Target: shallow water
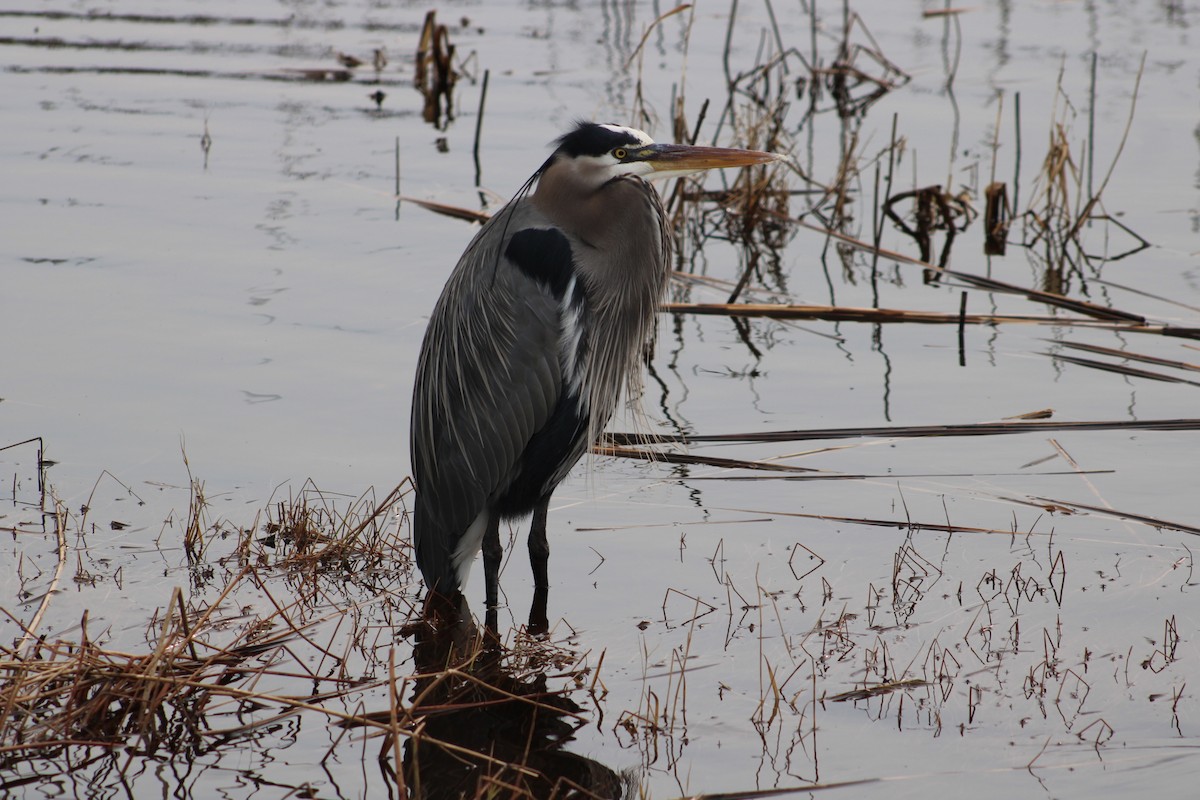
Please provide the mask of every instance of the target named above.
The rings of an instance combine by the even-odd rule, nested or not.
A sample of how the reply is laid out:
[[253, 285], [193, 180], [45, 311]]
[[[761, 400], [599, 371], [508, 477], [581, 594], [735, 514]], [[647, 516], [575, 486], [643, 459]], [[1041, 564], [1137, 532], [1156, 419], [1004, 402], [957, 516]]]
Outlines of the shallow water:
[[[81, 3], [0, 9], [4, 92], [0, 92], [0, 337], [0, 446], [42, 436], [51, 490], [78, 523], [67, 577], [39, 631], [74, 638], [86, 608], [91, 635], [132, 648], [177, 585], [210, 602], [220, 591], [191, 581], [179, 537], [191, 474], [204, 482], [213, 515], [247, 528], [269, 501], [299, 492], [306, 478], [330, 493], [387, 492], [407, 475], [408, 394], [426, 316], [473, 227], [394, 199], [398, 141], [401, 195], [474, 208], [511, 196], [574, 117], [631, 120], [643, 31], [666, 7], [644, 3], [444, 3], [437, 10], [466, 64], [449, 122], [427, 124], [411, 79], [423, 4], [268, 2]], [[949, 438], [865, 438], [691, 447], [689, 452], [818, 468], [829, 480], [598, 457], [559, 489], [551, 519], [553, 636], [602, 665], [603, 699], [580, 699], [594, 722], [576, 731], [568, 750], [633, 774], [650, 797], [864, 780], [855, 796], [915, 796], [971, 789], [982, 797], [1175, 794], [1197, 767], [1194, 535], [1197, 432], [1118, 429]], [[1146, 316], [1150, 322], [1197, 328], [1200, 300], [1195, 6], [1175, 3], [988, 3], [948, 18], [923, 18], [921, 3], [856, 5], [882, 53], [912, 78], [851, 121], [826, 111], [802, 123], [805, 98], [786, 117], [800, 168], [827, 184], [852, 133], [863, 158], [846, 233], [871, 241], [876, 158], [896, 134], [904, 144], [895, 190], [949, 182], [980, 210], [997, 139], [996, 180], [1013, 181], [1020, 96], [1020, 208], [1031, 204], [1053, 122], [1062, 122], [1083, 186], [1103, 187], [1103, 208], [1154, 246], [1122, 260], [1095, 259], [1067, 279], [1068, 296]], [[750, 320], [744, 334], [725, 316], [664, 315], [641, 424], [657, 432], [690, 434], [987, 422], [1052, 407], [1055, 421], [1197, 418], [1197, 340], [1071, 324], [1057, 324], [966, 325], [932, 325]], [[323, 719], [297, 716], [234, 757], [213, 750], [181, 776], [147, 759], [129, 785], [131, 795], [279, 794], [307, 782], [320, 797], [377, 795], [387, 788], [370, 744], [350, 746], [322, 770], [312, 767], [338, 737]], [[1051, 315], [1049, 306], [948, 281], [929, 286], [918, 267], [882, 259], [874, 286], [866, 254], [844, 263], [824, 236], [801, 228], [779, 253], [769, 301], [956, 312], [965, 290], [968, 313]], [[712, 138], [726, 93], [724, 65], [729, 4], [700, 4], [651, 30], [639, 71], [656, 138], [669, 139], [670, 100], [683, 90], [689, 122], [711, 100], [700, 138]], [[38, 493], [34, 445], [0, 451], [6, 532], [0, 606], [28, 624], [57, 561]], [[1039, 289], [1048, 281], [1043, 265], [1019, 247], [985, 258], [978, 221], [954, 243], [952, 269]], [[775, 39], [765, 4], [741, 2], [727, 55], [733, 73], [752, 69]], [[1122, 360], [1063, 348], [1063, 342], [1097, 345], [1192, 365], [1126, 364], [1185, 381], [1152, 380], [1047, 357], [1051, 352], [1122, 364]], [[504, 576], [504, 624], [520, 624], [531, 595], [521, 536]], [[368, 58], [380, 46], [391, 61], [378, 78], [368, 63], [346, 81], [307, 80], [300, 70], [337, 70], [337, 50]], [[736, 281], [740, 254], [713, 239], [687, 264], [713, 278]], [[779, 41], [811, 58], [810, 15], [776, 2]], [[87, 771], [22, 787], [28, 796], [109, 786], [112, 776]], [[1082, 232], [1090, 253], [1121, 254], [1132, 241], [1113, 226], [1094, 222]], [[827, 65], [842, 29], [841, 5], [818, 8], [818, 50]], [[912, 677], [931, 684], [844, 703], [828, 699], [865, 685]], [[490, 73], [477, 179], [472, 152], [484, 68]], [[657, 732], [617, 724], [658, 698]], [[722, 302], [729, 288], [674, 288], [678, 301]], [[916, 257], [914, 244], [887, 225], [881, 246]], [[1131, 106], [1145, 52], [1132, 126], [1108, 182]], [[270, 604], [251, 591], [243, 603], [260, 614]], [[400, 640], [396, 658], [411, 669], [411, 646]]]

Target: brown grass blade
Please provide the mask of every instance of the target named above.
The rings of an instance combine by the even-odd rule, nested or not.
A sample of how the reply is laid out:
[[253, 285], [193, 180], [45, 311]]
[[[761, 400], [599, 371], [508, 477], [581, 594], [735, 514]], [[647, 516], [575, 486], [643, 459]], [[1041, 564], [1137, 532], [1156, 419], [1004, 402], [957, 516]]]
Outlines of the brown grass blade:
[[1138, 522], [1160, 529], [1168, 529], [1195, 535], [1200, 535], [1200, 527], [1171, 521], [1133, 512], [1128, 512], [1108, 507], [1091, 505], [1072, 501], [1059, 500], [1040, 497], [1033, 497], [1028, 500], [1012, 499], [1016, 502], [1050, 510], [1067, 510], [1076, 509], [1110, 517]]
[[810, 473], [821, 472], [814, 469], [776, 463], [668, 452], [649, 451], [638, 448], [596, 444], [591, 450], [595, 454], [657, 462], [686, 465], [700, 465], [721, 468], [759, 470], [798, 473]]
[[745, 513], [766, 514], [771, 515], [837, 522], [877, 527], [904, 529], [915, 531], [928, 531], [952, 533], [976, 533], [992, 535], [994, 534], [1010, 536], [1014, 534], [1013, 529], [999, 529], [931, 522], [921, 522], [908, 519], [884, 519], [862, 518], [843, 516], [767, 510], [761, 509], [754, 511], [737, 508], [727, 508], [723, 510]]
[[1098, 354], [1109, 355], [1115, 357], [1183, 370], [1200, 372], [1200, 365], [1182, 361], [1168, 359], [1097, 345], [1077, 342], [1061, 341], [1047, 339], [1044, 340], [1070, 348]]
[[930, 685], [927, 681], [920, 679], [906, 679], [897, 681], [872, 685], [844, 692], [830, 696], [823, 699], [834, 702], [842, 702], [869, 699], [876, 696], [888, 694], [908, 688], [917, 688]]
[[1186, 379], [1164, 373], [1156, 372], [1098, 360], [1062, 354], [1042, 353], [1057, 361], [1061, 361], [1082, 366], [1132, 377], [1136, 377], [1163, 382], [1200, 386], [1200, 382]]
[[867, 778], [838, 782], [814, 784], [803, 786], [771, 789], [738, 791], [723, 793], [710, 793], [689, 795], [676, 800], [761, 800], [765, 798], [780, 797], [793, 794], [800, 794], [825, 790], [842, 789], [867, 785], [882, 782], [881, 778]]
[[823, 473], [800, 475], [698, 475], [688, 477], [689, 481], [721, 480], [726, 481], [761, 481], [772, 480], [789, 482], [871, 480], [976, 478], [1015, 477], [1112, 474], [1117, 471], [1113, 469], [1097, 469], [1091, 470], [1071, 469], [1040, 472], [1019, 471], [1015, 472], [927, 472], [905, 473], [897, 472], [875, 473]]

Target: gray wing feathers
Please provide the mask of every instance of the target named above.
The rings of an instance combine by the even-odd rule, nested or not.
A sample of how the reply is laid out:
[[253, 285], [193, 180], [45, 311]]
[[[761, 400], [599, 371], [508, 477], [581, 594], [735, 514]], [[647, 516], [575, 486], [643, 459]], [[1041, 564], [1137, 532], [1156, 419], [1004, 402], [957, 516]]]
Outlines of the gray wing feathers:
[[[532, 436], [545, 425], [562, 391], [562, 373], [557, 354], [561, 331], [559, 304], [549, 293], [503, 259], [503, 242], [486, 245], [490, 226], [498, 240], [503, 211], [478, 234], [454, 270], [431, 317], [418, 365], [411, 431], [414, 476], [417, 486], [415, 533], [418, 560], [426, 577], [454, 586], [451, 559], [460, 536], [485, 507], [490, 496], [507, 486], [520, 456]], [[526, 226], [527, 209], [517, 208], [507, 226], [514, 231]]]

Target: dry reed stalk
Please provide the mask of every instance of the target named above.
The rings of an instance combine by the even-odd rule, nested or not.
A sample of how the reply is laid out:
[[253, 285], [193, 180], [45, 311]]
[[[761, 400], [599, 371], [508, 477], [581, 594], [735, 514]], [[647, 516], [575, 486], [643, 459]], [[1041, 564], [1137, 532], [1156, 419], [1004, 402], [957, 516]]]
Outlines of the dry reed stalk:
[[24, 631], [23, 636], [14, 649], [15, 653], [21, 654], [32, 642], [59, 584], [67, 558], [66, 527], [67, 513], [65, 507], [57, 498], [53, 498], [54, 506], [55, 535], [57, 543], [55, 572], [35, 614], [27, 625], [21, 625]]
[[641, 434], [610, 432], [605, 435], [606, 443], [618, 446], [643, 446], [651, 444], [741, 443], [753, 443], [860, 438], [895, 438], [1003, 435], [1025, 433], [1042, 433], [1050, 431], [1153, 430], [1162, 431], [1200, 431], [1200, 419], [1176, 419], [1076, 421], [1010, 420], [981, 423], [905, 426], [874, 426], [717, 434], [672, 435], [668, 434]]
[[189, 560], [195, 563], [203, 560], [206, 544], [204, 533], [210, 528], [206, 513], [208, 505], [204, 491], [204, 484], [192, 474], [185, 447], [181, 441], [181, 454], [189, 482], [189, 506], [184, 530], [183, 545]]
[[1042, 353], [1054, 360], [1126, 376], [1152, 380], [1162, 382], [1200, 386], [1200, 381], [1189, 380], [1175, 375], [1131, 367], [1123, 364], [1118, 364], [1059, 353]]
[[1006, 251], [1008, 229], [1011, 223], [1006, 184], [1002, 182], [992, 182], [985, 189], [984, 231], [985, 235], [984, 254], [1002, 256]]
[[1104, 355], [1187, 371], [1200, 372], [1200, 365], [1182, 361], [1158, 357], [1126, 350], [1079, 342], [1049, 340], [1058, 346]]
[[1012, 502], [1046, 509], [1052, 511], [1089, 511], [1099, 515], [1121, 520], [1133, 521], [1162, 530], [1168, 529], [1193, 535], [1200, 535], [1200, 526], [1166, 520], [1158, 517], [1101, 506], [1096, 506], [1073, 501], [1052, 499], [1041, 497], [1032, 497], [1027, 499], [1007, 498]]
[[751, 461], [672, 452], [651, 451], [628, 447], [597, 444], [590, 449], [593, 454], [613, 457], [639, 459], [653, 462], [686, 465], [700, 465], [728, 469], [745, 469], [797, 473], [813, 473], [819, 470], [764, 461]]
[[925, 687], [931, 685], [927, 680], [912, 678], [875, 684], [825, 697], [824, 699], [831, 702], [859, 701], [913, 688]]

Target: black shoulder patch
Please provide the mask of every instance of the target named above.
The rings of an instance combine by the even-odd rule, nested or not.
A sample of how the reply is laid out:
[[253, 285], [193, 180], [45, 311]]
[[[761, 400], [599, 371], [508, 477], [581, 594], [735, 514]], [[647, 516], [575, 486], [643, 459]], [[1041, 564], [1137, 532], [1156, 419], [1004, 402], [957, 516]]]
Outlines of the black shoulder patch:
[[556, 299], [561, 300], [574, 273], [573, 256], [570, 243], [561, 231], [554, 229], [527, 229], [519, 231], [512, 236], [505, 251], [505, 257], [525, 275], [547, 288]]

